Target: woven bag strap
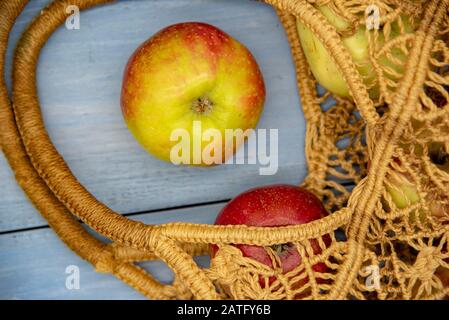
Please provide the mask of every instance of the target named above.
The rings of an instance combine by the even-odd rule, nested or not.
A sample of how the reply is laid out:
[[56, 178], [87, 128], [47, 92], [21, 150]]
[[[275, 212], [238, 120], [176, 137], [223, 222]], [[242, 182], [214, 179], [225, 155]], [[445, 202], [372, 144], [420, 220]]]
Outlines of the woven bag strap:
[[[0, 11], [1, 15], [0, 26], [0, 76], [0, 122], [2, 126], [0, 133], [0, 138], [2, 149], [15, 173], [16, 179], [27, 195], [55, 232], [66, 244], [81, 257], [95, 266], [103, 265], [104, 257], [110, 256], [109, 248], [91, 235], [69, 214], [64, 206], [55, 198], [46, 185], [40, 178], [30, 163], [14, 122], [14, 117], [5, 82], [4, 75], [5, 55], [10, 31], [16, 19], [29, 0], [20, 1], [5, 1], [0, 3]], [[148, 297], [157, 297], [163, 286], [153, 279], [147, 277], [135, 266], [127, 262], [122, 264], [112, 259], [108, 259], [110, 266], [115, 265], [113, 272], [116, 276], [129, 284]]]
[[[0, 140], [2, 148], [15, 174], [17, 180], [29, 198], [61, 239], [74, 251], [81, 257], [94, 265], [98, 271], [113, 273], [117, 277], [149, 298], [161, 299], [166, 298], [173, 298], [176, 294], [174, 288], [162, 285], [142, 269], [130, 262], [141, 259], [150, 255], [161, 257], [170, 256], [166, 260], [167, 264], [175, 270], [180, 268], [171, 261], [180, 261], [179, 257], [173, 258], [173, 254], [183, 256], [185, 261], [191, 261], [191, 256], [185, 257], [195, 251], [181, 248], [169, 241], [160, 241], [164, 244], [158, 248], [163, 252], [154, 251], [138, 254], [128, 248], [120, 246], [111, 247], [102, 243], [87, 232], [69, 213], [66, 208], [54, 195], [36, 171], [32, 164], [21, 139], [20, 133], [16, 125], [12, 105], [6, 87], [4, 76], [0, 80], [0, 122], [2, 126], [0, 133]], [[5, 55], [10, 31], [16, 19], [29, 0], [1, 1], [0, 6], [1, 19], [0, 24], [0, 72], [4, 75]], [[191, 262], [184, 264], [184, 268], [188, 267], [190, 272], [183, 272], [180, 280], [185, 281], [192, 289], [197, 298], [204, 299], [217, 298], [211, 284], [198, 267]], [[56, 7], [64, 8], [68, 5], [58, 1], [47, 7], [46, 12], [51, 12]]]

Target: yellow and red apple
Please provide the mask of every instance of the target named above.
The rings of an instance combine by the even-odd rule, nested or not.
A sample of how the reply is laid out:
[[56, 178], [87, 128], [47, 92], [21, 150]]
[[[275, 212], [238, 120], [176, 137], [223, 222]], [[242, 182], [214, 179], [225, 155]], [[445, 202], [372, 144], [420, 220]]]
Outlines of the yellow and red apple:
[[[170, 161], [170, 152], [177, 142], [170, 138], [174, 130], [185, 129], [192, 139], [211, 128], [219, 130], [224, 138], [226, 129], [238, 129], [245, 130], [255, 127], [262, 111], [265, 98], [265, 86], [261, 72], [253, 56], [247, 48], [227, 34], [212, 25], [196, 22], [187, 22], [170, 26], [160, 31], [141, 45], [130, 58], [124, 73], [121, 100], [122, 113], [131, 132], [141, 145], [150, 153], [163, 160]], [[194, 153], [202, 152], [207, 145], [208, 141], [201, 141], [201, 148], [194, 149], [191, 142], [190, 163], [202, 156]], [[193, 124], [196, 120], [201, 123], [200, 132], [194, 132]], [[221, 158], [225, 162], [226, 149], [230, 147], [223, 145]], [[232, 146], [231, 156], [238, 147], [238, 143]], [[198, 165], [206, 165], [201, 161]]]
[[[221, 211], [215, 221], [215, 225], [242, 225], [264, 227], [275, 227], [304, 224], [323, 218], [329, 214], [319, 199], [308, 190], [292, 185], [284, 185], [280, 184], [258, 187], [242, 193], [229, 202]], [[279, 259], [280, 266], [283, 274], [287, 274], [302, 263], [302, 258], [295, 245], [288, 243], [271, 247]], [[272, 258], [264, 247], [252, 245], [235, 244], [241, 251], [243, 255], [268, 266], [274, 269]], [[320, 277], [320, 273], [325, 273], [330, 271], [324, 262], [318, 262], [311, 267], [316, 273], [318, 284], [326, 281]], [[313, 253], [318, 255], [323, 251], [317, 239], [311, 239], [310, 242]], [[292, 289], [299, 289], [307, 283], [307, 277], [300, 280], [292, 279]], [[321, 237], [325, 245], [329, 247], [332, 241], [328, 234]], [[220, 249], [215, 245], [211, 245], [211, 254], [213, 258]], [[259, 282], [261, 287], [265, 287], [265, 281], [260, 277]], [[269, 277], [269, 285], [275, 281], [276, 277]]]

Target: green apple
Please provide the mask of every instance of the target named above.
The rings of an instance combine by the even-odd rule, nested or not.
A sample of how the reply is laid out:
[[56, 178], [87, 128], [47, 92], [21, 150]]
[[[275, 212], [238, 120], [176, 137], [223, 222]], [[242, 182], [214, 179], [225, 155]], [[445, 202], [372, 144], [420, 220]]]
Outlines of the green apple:
[[[349, 89], [339, 69], [333, 60], [331, 55], [314, 33], [297, 18], [297, 28], [300, 40], [303, 50], [312, 72], [316, 79], [324, 88], [337, 95], [343, 97], [350, 97]], [[342, 43], [351, 55], [356, 66], [366, 85], [370, 88], [369, 93], [372, 98], [379, 96], [379, 88], [376, 82], [376, 74], [369, 56], [369, 40], [366, 33], [366, 26], [362, 25], [351, 36], [342, 36]], [[338, 32], [347, 29], [349, 26], [348, 22], [334, 12], [328, 5], [316, 7], [327, 19], [330, 24], [335, 27]], [[390, 68], [402, 75], [404, 69], [383, 56], [379, 58], [379, 63]], [[407, 17], [403, 15], [401, 17], [405, 32], [409, 33], [414, 30]], [[401, 61], [405, 61], [406, 57], [402, 50], [396, 48], [392, 50], [393, 56]], [[395, 38], [401, 33], [397, 23], [393, 23], [391, 31], [390, 38]], [[385, 43], [385, 39], [383, 33], [379, 31], [378, 36], [379, 45]]]
[[395, 184], [386, 186], [387, 190], [391, 196], [394, 203], [399, 209], [403, 209], [407, 207], [417, 203], [421, 200], [417, 190], [415, 186], [410, 184], [404, 183], [406, 184]]
[[[163, 160], [170, 161], [173, 149], [179, 142], [173, 139], [173, 132], [183, 130], [191, 140], [188, 164], [201, 165], [211, 165], [203, 160], [203, 151], [210, 147], [210, 143], [202, 139], [212, 128], [223, 138], [227, 130], [247, 130], [255, 127], [261, 114], [265, 98], [265, 86], [261, 72], [254, 58], [247, 48], [224, 32], [213, 26], [197, 22], [189, 22], [172, 25], [160, 31], [141, 45], [130, 58], [124, 73], [121, 100], [122, 113], [129, 128], [133, 135], [148, 152]], [[211, 148], [222, 161], [231, 156], [243, 141], [239, 141], [231, 146], [227, 145], [222, 146], [223, 141], [213, 139], [213, 143], [220, 144], [220, 148]], [[198, 148], [194, 147], [197, 137], [201, 138]]]
[[[422, 200], [415, 185], [412, 184], [405, 174], [395, 173], [403, 178], [399, 179], [395, 179], [390, 177], [389, 182], [386, 186], [386, 190], [390, 195], [397, 208], [403, 209], [416, 204]], [[433, 195], [430, 194], [424, 199], [429, 207], [430, 213], [434, 218], [440, 218], [449, 215], [449, 205], [443, 205], [433, 199]], [[415, 222], [417, 214], [418, 214], [421, 221], [425, 221], [425, 213], [421, 208], [419, 212], [411, 211], [409, 215], [410, 222]]]
[[[413, 152], [414, 155], [418, 157], [423, 157], [425, 152], [435, 166], [440, 170], [449, 174], [449, 156], [442, 142], [430, 141], [424, 146], [420, 144], [399, 143], [400, 147], [408, 152]], [[391, 179], [390, 184], [386, 187], [392, 198], [396, 206], [401, 209], [414, 204], [420, 201], [420, 197], [416, 188], [411, 182], [411, 178], [404, 174], [399, 174], [402, 179]], [[440, 218], [449, 215], [449, 203], [443, 204], [435, 199], [435, 194], [429, 193], [426, 197], [425, 201], [429, 207], [431, 213], [433, 217]], [[424, 123], [412, 119], [411, 121], [413, 129], [416, 133], [417, 139], [427, 140], [431, 137], [432, 131], [423, 127]], [[419, 217], [424, 217], [422, 210]], [[411, 213], [414, 217], [415, 213]]]

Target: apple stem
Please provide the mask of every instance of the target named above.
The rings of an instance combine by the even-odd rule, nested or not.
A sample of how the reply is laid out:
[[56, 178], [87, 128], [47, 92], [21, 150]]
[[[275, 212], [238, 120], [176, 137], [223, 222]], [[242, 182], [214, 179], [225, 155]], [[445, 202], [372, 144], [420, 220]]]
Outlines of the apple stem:
[[208, 113], [212, 110], [213, 104], [211, 100], [209, 98], [205, 97], [200, 97], [193, 102], [191, 107], [192, 111], [193, 111], [199, 114], [204, 114]]
[[271, 246], [271, 248], [275, 251], [278, 256], [280, 256], [288, 251], [292, 245], [291, 243], [288, 243], [284, 244], [280, 244]]

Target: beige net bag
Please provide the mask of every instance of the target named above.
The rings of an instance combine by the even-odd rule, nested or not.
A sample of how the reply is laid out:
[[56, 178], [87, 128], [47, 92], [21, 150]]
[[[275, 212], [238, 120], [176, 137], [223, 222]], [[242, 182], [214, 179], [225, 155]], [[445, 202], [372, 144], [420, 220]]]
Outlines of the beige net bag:
[[[61, 239], [80, 256], [92, 263], [98, 272], [109, 272], [152, 299], [233, 299], [440, 299], [449, 296], [449, 171], [447, 167], [449, 148], [449, 0], [353, 0], [265, 0], [276, 8], [287, 32], [296, 66], [298, 84], [307, 123], [306, 150], [309, 173], [303, 185], [321, 198], [332, 215], [304, 225], [273, 228], [234, 226], [219, 226], [179, 223], [148, 225], [127, 219], [96, 200], [75, 178], [49, 139], [42, 120], [36, 87], [36, 65], [40, 50], [52, 33], [66, 19], [66, 5], [76, 5], [82, 10], [108, 1], [103, 0], [53, 1], [36, 19], [23, 34], [14, 56], [12, 98], [8, 96], [3, 76], [0, 85], [0, 115], [2, 148], [22, 188]], [[297, 31], [296, 18], [318, 38], [329, 52], [347, 86], [351, 98], [342, 98], [319, 90], [302, 51]], [[365, 30], [369, 45], [369, 62], [375, 72], [367, 78], [359, 70], [364, 67], [352, 59], [342, 40], [366, 22], [366, 6], [374, 4], [379, 9], [381, 26], [379, 30]], [[4, 75], [4, 60], [9, 31], [28, 0], [7, 0], [0, 2], [0, 67]], [[300, 266], [284, 275], [272, 245], [294, 243], [302, 258]], [[173, 284], [163, 285], [138, 266], [137, 262], [161, 259], [175, 272]], [[272, 258], [272, 268], [245, 257], [233, 244], [250, 244], [264, 246]], [[326, 5], [345, 20], [347, 28], [337, 31], [317, 8]], [[210, 244], [217, 244], [220, 249], [208, 268], [200, 268], [191, 257], [207, 253]], [[111, 244], [102, 243], [84, 230], [74, 216], [98, 233], [112, 240]], [[413, 31], [407, 30], [402, 21], [404, 15], [414, 27]], [[356, 186], [351, 191], [342, 182], [352, 181]], [[392, 38], [392, 28], [399, 34]]]

